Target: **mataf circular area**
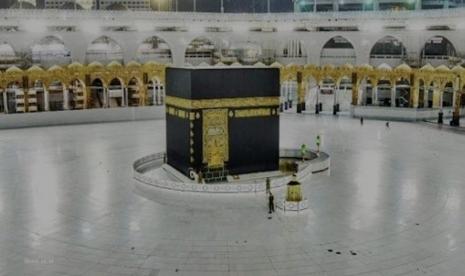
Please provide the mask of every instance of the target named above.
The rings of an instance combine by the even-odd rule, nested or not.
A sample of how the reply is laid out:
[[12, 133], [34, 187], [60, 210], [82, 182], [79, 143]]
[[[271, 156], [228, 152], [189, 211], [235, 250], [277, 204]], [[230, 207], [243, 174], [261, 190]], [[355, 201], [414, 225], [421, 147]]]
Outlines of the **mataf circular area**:
[[[254, 193], [266, 191], [266, 180], [269, 179], [271, 189], [279, 188], [284, 186], [293, 179], [293, 174], [290, 172], [275, 171], [266, 173], [256, 173], [252, 174], [235, 176], [236, 180], [230, 176], [228, 181], [224, 181], [208, 184], [200, 183], [183, 175], [175, 169], [165, 163], [166, 155], [165, 151], [141, 157], [133, 163], [134, 179], [139, 183], [149, 185], [157, 189], [164, 189], [185, 192], [212, 193]], [[280, 149], [280, 159], [286, 159], [296, 164], [298, 169], [294, 176], [299, 180], [304, 180], [310, 177], [313, 173], [317, 173], [329, 170], [330, 164], [330, 159], [327, 153], [322, 152], [318, 153], [311, 151], [306, 153], [306, 160], [302, 162], [300, 150], [292, 149]]]
[[359, 120], [339, 117], [282, 114], [281, 119], [281, 148], [294, 148], [303, 143], [311, 144], [317, 134], [322, 134], [322, 149], [331, 156], [331, 173], [315, 174], [302, 184], [304, 196], [308, 199], [309, 210], [290, 216], [278, 211], [268, 220], [267, 199], [264, 192], [243, 195], [184, 193], [166, 190], [148, 193], [145, 185], [134, 185], [131, 163], [139, 157], [165, 150], [164, 120], [138, 122], [0, 130], [0, 271], [1, 275], [257, 275], [463, 275], [465, 255], [465, 194], [464, 185], [465, 135], [412, 123], [391, 123], [387, 129], [383, 121], [366, 121], [361, 126]]

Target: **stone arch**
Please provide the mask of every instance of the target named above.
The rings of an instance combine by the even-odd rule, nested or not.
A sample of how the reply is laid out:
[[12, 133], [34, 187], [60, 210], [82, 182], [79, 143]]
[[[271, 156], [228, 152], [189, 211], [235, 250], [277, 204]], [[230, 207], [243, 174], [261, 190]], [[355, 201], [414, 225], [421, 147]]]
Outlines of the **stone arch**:
[[86, 96], [86, 87], [85, 82], [80, 79], [76, 78], [72, 80], [71, 80], [68, 85], [68, 103], [69, 109], [73, 110], [76, 109], [84, 109], [86, 105], [85, 106]]
[[407, 51], [401, 40], [391, 35], [388, 35], [381, 38], [371, 47], [370, 54], [370, 65], [376, 67], [384, 63], [389, 65], [393, 68], [403, 63], [407, 56]]
[[9, 8], [12, 9], [35, 9], [36, 7], [33, 3], [26, 1], [16, 1], [12, 3]]
[[150, 78], [148, 85], [148, 91], [149, 89], [148, 97], [147, 101], [148, 105], [162, 105], [164, 104], [165, 94], [165, 86], [162, 81], [159, 78], [155, 77], [151, 79]]
[[137, 50], [137, 58], [139, 62], [144, 63], [150, 61], [154, 61], [165, 64], [169, 63], [173, 63], [172, 53], [171, 46], [162, 38], [158, 36], [152, 36], [145, 39], [139, 46]]
[[146, 96], [141, 94], [145, 92], [143, 91], [142, 90], [143, 86], [141, 80], [136, 77], [133, 77], [129, 79], [127, 89], [127, 105], [130, 106], [137, 106], [142, 105], [143, 101], [144, 103], [143, 97]]
[[277, 55], [278, 60], [277, 61], [283, 64], [298, 64], [302, 65], [306, 63], [307, 59], [307, 50], [304, 41], [299, 39], [292, 39], [287, 41], [282, 44]]
[[122, 64], [123, 60], [123, 53], [122, 48], [119, 43], [118, 43], [113, 39], [108, 36], [104, 35], [93, 40], [88, 47], [86, 51], [86, 59], [87, 63], [90, 63], [96, 61], [101, 63], [105, 65], [113, 61], [116, 61]]
[[377, 81], [377, 100], [380, 106], [391, 106], [391, 93], [393, 84], [391, 80], [387, 78], [383, 77], [378, 80]]
[[12, 80], [6, 84], [6, 87], [4, 93], [6, 93], [5, 112], [10, 113], [24, 112], [24, 105], [21, 106], [21, 102], [17, 101], [18, 96], [24, 95], [23, 85], [21, 81], [19, 80]]
[[451, 107], [453, 106], [454, 86], [452, 81], [448, 81], [444, 87], [444, 89], [441, 94], [441, 106], [444, 107]]
[[125, 89], [123, 80], [118, 77], [114, 77], [109, 81], [108, 86], [107, 92], [108, 96], [107, 98], [108, 100], [107, 106], [111, 108], [116, 107], [121, 107], [125, 105], [125, 92], [124, 94]]
[[237, 51], [233, 48], [233, 44], [230, 40], [224, 39], [220, 39], [216, 44], [216, 45], [218, 49], [214, 56], [214, 62], [215, 64], [220, 63], [228, 65], [239, 62], [237, 54]]
[[65, 109], [65, 99], [64, 95], [65, 89], [65, 84], [62, 80], [58, 79], [54, 79], [45, 85], [48, 93], [48, 102], [49, 110], [52, 111], [61, 111]]
[[402, 77], [396, 80], [396, 85], [395, 94], [393, 95], [393, 99], [390, 101], [394, 100], [394, 106], [397, 107], [409, 107], [409, 102], [411, 90], [411, 84], [409, 79]]
[[338, 35], [333, 37], [326, 41], [326, 43], [322, 46], [320, 54], [320, 64], [321, 66], [329, 64], [335, 65], [352, 64], [356, 64], [356, 52], [353, 43], [346, 38]]
[[46, 95], [45, 89], [46, 89], [44, 81], [41, 79], [34, 79], [36, 80], [32, 80], [31, 87], [34, 91], [36, 102], [37, 111], [40, 112], [44, 111], [48, 111], [48, 95]]
[[330, 108], [336, 103], [334, 102], [335, 98], [337, 79], [329, 75], [325, 75], [321, 80], [318, 85], [316, 93], [316, 98], [313, 105], [316, 111], [318, 108], [318, 112], [330, 110]]
[[97, 77], [92, 80], [90, 84], [89, 106], [87, 107], [92, 108], [102, 108], [106, 106], [106, 101], [107, 96], [105, 83], [102, 79]]
[[335, 95], [336, 99], [335, 100], [337, 107], [337, 111], [346, 111], [350, 110], [350, 108], [352, 100], [352, 76], [344, 75], [340, 77], [338, 87], [337, 85]]
[[213, 66], [215, 55], [218, 51], [216, 43], [210, 38], [203, 36], [199, 36], [201, 37], [194, 38], [188, 45], [185, 51], [185, 63], [188, 64], [194, 65], [194, 66], [205, 63]]
[[259, 42], [255, 41], [250, 41], [232, 43], [231, 48], [230, 48], [235, 54], [239, 63], [245, 65], [252, 65], [257, 63], [263, 61], [263, 50], [262, 46]]
[[31, 53], [32, 61], [33, 65], [38, 65], [47, 68], [51, 67], [55, 65], [66, 65], [71, 63], [71, 52], [65, 45], [64, 41], [60, 38], [54, 35], [48, 35], [39, 40], [39, 41], [31, 46]]
[[13, 66], [19, 67], [23, 67], [23, 62], [18, 54], [14, 49], [12, 45], [6, 42], [2, 42], [1, 44], [0, 42], [0, 70], [5, 70]]
[[455, 47], [449, 39], [441, 35], [437, 35], [429, 38], [425, 42], [421, 51], [420, 56], [421, 64], [423, 65], [428, 63], [434, 66], [438, 66], [443, 64], [450, 65], [450, 61], [457, 57], [457, 52]]

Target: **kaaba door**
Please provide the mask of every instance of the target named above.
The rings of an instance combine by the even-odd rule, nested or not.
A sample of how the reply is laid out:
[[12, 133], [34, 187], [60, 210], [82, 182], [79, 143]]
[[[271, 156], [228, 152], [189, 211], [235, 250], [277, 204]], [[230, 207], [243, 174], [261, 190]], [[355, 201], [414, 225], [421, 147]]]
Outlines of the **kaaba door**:
[[229, 158], [228, 124], [228, 109], [206, 109], [202, 111], [203, 129], [203, 163], [207, 165], [208, 168], [223, 168], [225, 163]]

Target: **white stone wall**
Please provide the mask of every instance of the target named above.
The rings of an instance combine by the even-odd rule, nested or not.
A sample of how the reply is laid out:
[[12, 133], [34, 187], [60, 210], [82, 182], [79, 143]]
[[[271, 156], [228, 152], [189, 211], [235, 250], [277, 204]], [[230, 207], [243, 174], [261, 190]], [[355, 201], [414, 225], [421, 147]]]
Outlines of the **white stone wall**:
[[[287, 62], [321, 64], [321, 55], [324, 44], [333, 37], [341, 36], [350, 41], [354, 48], [356, 64], [370, 63], [370, 51], [377, 41], [388, 35], [398, 38], [404, 45], [409, 59], [419, 59], [424, 43], [430, 38], [436, 35], [444, 36], [453, 44], [459, 55], [465, 54], [465, 26], [462, 22], [465, 17], [465, 8], [446, 12], [442, 11], [403, 12], [391, 13], [375, 12], [328, 14], [323, 13], [310, 17], [305, 17], [301, 14], [243, 15], [236, 15], [176, 13], [135, 12], [75, 11], [61, 11], [58, 17], [56, 11], [44, 10], [14, 10], [0, 11], [1, 25], [8, 26], [19, 26], [19, 32], [2, 32], [2, 41], [9, 43], [17, 51], [28, 51], [30, 47], [49, 35], [59, 36], [70, 51], [72, 60], [85, 64], [85, 53], [92, 41], [103, 35], [110, 37], [122, 48], [124, 63], [137, 59], [137, 49], [148, 37], [157, 36], [165, 40], [170, 47], [175, 65], [185, 65], [185, 49], [193, 39], [204, 36], [215, 42], [226, 41], [231, 43], [245, 41], [254, 41], [273, 48], [278, 54], [287, 41], [300, 40], [308, 56], [297, 58], [283, 58], [278, 61]], [[359, 26], [360, 32], [318, 32], [314, 31], [304, 32], [294, 31], [295, 27], [320, 25]], [[438, 24], [454, 26], [452, 31], [427, 31], [426, 26]], [[258, 26], [268, 26], [276, 28], [278, 32], [252, 32], [248, 29]], [[49, 26], [75, 26], [74, 32], [61, 32], [51, 31]], [[213, 26], [230, 27], [232, 32], [207, 32], [205, 28]], [[187, 30], [175, 32], [158, 31], [157, 27], [175, 26]], [[108, 26], [118, 27], [123, 26], [128, 27], [130, 31], [107, 31]], [[405, 25], [405, 29], [389, 30], [382, 28], [396, 24]]]

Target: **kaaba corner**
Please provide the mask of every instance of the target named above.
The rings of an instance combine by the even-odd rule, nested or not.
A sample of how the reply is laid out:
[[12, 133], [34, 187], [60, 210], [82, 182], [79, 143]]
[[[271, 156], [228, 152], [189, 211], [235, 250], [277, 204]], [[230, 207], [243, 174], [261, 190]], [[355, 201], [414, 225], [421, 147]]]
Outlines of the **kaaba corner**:
[[224, 180], [227, 175], [236, 175], [257, 172], [273, 171], [279, 169], [279, 98], [280, 92], [279, 69], [271, 68], [251, 68], [167, 68], [166, 81], [166, 123], [167, 163], [187, 176], [201, 172], [207, 180], [215, 177], [219, 180]]

